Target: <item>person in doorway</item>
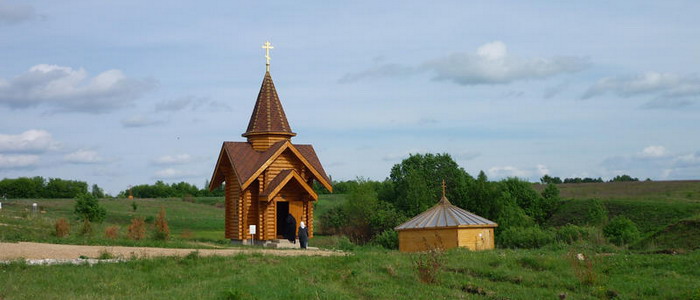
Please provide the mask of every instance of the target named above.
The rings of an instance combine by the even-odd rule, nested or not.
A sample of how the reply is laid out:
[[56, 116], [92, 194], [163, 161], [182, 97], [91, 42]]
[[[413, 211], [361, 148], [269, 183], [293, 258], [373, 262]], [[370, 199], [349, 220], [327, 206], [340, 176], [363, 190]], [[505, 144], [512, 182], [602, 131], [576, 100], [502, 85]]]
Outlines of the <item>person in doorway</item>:
[[286, 221], [286, 228], [284, 236], [286, 239], [293, 243], [296, 243], [296, 220], [292, 214], [288, 214], [288, 215], [285, 221]]
[[303, 221], [300, 221], [300, 226], [298, 230], [298, 235], [300, 243], [300, 247], [303, 249], [307, 249], [308, 237], [308, 229]]

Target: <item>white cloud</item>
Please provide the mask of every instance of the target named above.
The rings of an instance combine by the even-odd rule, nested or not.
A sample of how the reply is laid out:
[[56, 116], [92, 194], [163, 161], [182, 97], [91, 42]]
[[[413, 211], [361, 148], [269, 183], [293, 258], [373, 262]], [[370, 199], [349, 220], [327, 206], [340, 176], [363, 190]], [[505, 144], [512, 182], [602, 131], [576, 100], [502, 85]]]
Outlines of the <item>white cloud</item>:
[[65, 155], [63, 159], [67, 162], [77, 164], [96, 164], [104, 162], [104, 160], [96, 151], [88, 150], [84, 150], [82, 149]]
[[178, 154], [174, 155], [165, 155], [157, 158], [153, 160], [153, 163], [159, 165], [171, 165], [186, 164], [191, 162], [194, 160], [192, 156], [188, 154]]
[[528, 171], [524, 170], [511, 166], [498, 166], [489, 168], [487, 172], [489, 177], [496, 178], [516, 177], [521, 178], [528, 178], [532, 174]]
[[24, 108], [45, 105], [52, 107], [60, 111], [73, 111], [98, 113], [111, 111], [128, 105], [147, 91], [155, 87], [155, 83], [150, 80], [140, 80], [128, 78], [119, 70], [109, 70], [90, 78], [84, 69], [75, 69], [54, 65], [41, 64], [32, 67], [26, 72], [8, 80], [0, 78], [0, 103], [13, 108]]
[[634, 177], [644, 178], [681, 179], [688, 179], [695, 178], [700, 172], [700, 151], [691, 153], [677, 153], [669, 152], [664, 146], [647, 146], [642, 151], [632, 154], [606, 158], [601, 165], [606, 168], [611, 175], [627, 174]]
[[6, 155], [0, 154], [0, 169], [16, 169], [29, 168], [36, 167], [39, 162], [39, 156], [35, 155]]
[[499, 40], [481, 46], [473, 53], [462, 52], [427, 61], [419, 66], [413, 67], [394, 64], [388, 64], [377, 66], [361, 72], [347, 74], [340, 79], [341, 83], [357, 81], [364, 78], [381, 77], [394, 77], [423, 72], [432, 72], [436, 75], [433, 79], [450, 81], [462, 85], [495, 84], [504, 84], [520, 80], [542, 79], [565, 73], [573, 73], [585, 69], [588, 65], [587, 59], [576, 57], [530, 58], [523, 58], [510, 54], [505, 44]]
[[171, 168], [167, 168], [165, 169], [159, 170], [155, 172], [154, 177], [154, 178], [159, 179], [177, 179], [190, 178], [198, 176], [198, 175], [195, 171], [182, 170]]
[[646, 105], [650, 108], [669, 107], [676, 107], [692, 104], [692, 99], [697, 99], [700, 94], [700, 77], [692, 75], [681, 75], [672, 73], [650, 72], [629, 76], [609, 77], [601, 79], [589, 88], [581, 98], [585, 99], [609, 93], [622, 97], [650, 96], [657, 97]]
[[17, 4], [9, 3], [0, 0], [0, 25], [11, 25], [23, 22], [24, 21], [30, 20], [36, 17], [36, 13], [34, 7], [30, 5], [26, 4]]
[[537, 172], [540, 176], [544, 176], [545, 175], [550, 174], [550, 169], [549, 171], [548, 167], [542, 164], [539, 164], [536, 166]]
[[58, 142], [54, 141], [50, 133], [44, 130], [40, 130], [32, 129], [16, 135], [12, 135], [0, 134], [0, 152], [9, 153], [40, 153], [56, 149], [60, 146]]
[[122, 120], [121, 122], [123, 126], [129, 128], [144, 127], [162, 124], [166, 122], [165, 120], [161, 120], [153, 119], [150, 117], [142, 115], [136, 115]]
[[646, 158], [656, 158], [665, 156], [667, 152], [664, 146], [652, 146], [654, 145], [644, 148], [638, 155], [639, 157]]

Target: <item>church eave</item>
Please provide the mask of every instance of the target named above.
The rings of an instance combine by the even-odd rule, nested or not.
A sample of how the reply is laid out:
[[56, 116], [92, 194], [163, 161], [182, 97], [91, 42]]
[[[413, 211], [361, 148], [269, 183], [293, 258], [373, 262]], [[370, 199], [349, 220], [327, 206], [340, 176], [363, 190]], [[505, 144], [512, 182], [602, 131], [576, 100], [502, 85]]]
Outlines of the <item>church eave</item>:
[[257, 136], [264, 135], [272, 135], [287, 136], [292, 137], [296, 136], [296, 133], [292, 132], [274, 131], [254, 131], [252, 132], [247, 132], [242, 134], [243, 137]]

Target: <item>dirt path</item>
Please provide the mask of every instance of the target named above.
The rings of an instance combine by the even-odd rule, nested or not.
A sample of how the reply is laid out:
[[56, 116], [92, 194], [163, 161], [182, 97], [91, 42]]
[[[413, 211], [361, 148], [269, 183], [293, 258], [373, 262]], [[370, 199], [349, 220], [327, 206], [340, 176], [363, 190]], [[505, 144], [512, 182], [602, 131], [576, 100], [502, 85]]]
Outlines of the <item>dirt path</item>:
[[90, 258], [97, 258], [102, 253], [106, 251], [116, 257], [120, 257], [128, 259], [134, 256], [141, 258], [145, 257], [166, 256], [184, 256], [194, 251], [199, 251], [199, 255], [204, 256], [216, 255], [223, 256], [227, 256], [239, 254], [261, 253], [265, 255], [286, 256], [327, 256], [346, 255], [342, 252], [326, 250], [305, 250], [257, 249], [186, 249], [139, 247], [107, 246], [72, 245], [25, 242], [18, 243], [0, 243], [0, 261], [19, 259], [74, 259], [82, 256], [86, 256]]

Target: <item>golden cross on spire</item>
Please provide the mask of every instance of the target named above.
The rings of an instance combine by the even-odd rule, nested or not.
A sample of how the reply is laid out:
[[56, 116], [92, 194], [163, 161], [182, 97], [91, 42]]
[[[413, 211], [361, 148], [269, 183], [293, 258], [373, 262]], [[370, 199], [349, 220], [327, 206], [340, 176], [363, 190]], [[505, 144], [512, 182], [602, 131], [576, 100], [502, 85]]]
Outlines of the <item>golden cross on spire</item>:
[[269, 53], [270, 49], [274, 49], [274, 48], [269, 41], [267, 41], [263, 44], [262, 48], [265, 49], [266, 67], [266, 71], [269, 72], [270, 70], [270, 60], [271, 58]]
[[446, 186], [444, 178], [442, 181], [442, 197], [445, 198], [446, 196]]

